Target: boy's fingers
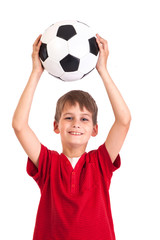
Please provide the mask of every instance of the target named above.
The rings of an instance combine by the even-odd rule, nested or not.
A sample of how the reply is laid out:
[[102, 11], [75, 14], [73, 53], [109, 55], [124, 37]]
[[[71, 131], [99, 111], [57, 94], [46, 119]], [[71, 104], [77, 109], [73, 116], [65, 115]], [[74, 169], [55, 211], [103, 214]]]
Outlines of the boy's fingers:
[[38, 43], [38, 47], [39, 49], [42, 43], [40, 40]]
[[100, 37], [98, 37], [100, 42], [104, 44], [108, 44], [107, 40], [104, 39], [98, 35]]
[[96, 39], [100, 49], [107, 49], [108, 48], [108, 44], [107, 40], [106, 40], [99, 36], [99, 34], [96, 34], [97, 38], [98, 39]]
[[104, 49], [103, 48], [103, 47], [102, 43], [98, 40], [97, 39], [97, 43], [100, 50]]
[[97, 33], [97, 37], [96, 40], [100, 49], [103, 47], [99, 37]]
[[40, 34], [35, 41], [33, 45], [33, 46], [37, 46], [40, 41], [42, 35]]

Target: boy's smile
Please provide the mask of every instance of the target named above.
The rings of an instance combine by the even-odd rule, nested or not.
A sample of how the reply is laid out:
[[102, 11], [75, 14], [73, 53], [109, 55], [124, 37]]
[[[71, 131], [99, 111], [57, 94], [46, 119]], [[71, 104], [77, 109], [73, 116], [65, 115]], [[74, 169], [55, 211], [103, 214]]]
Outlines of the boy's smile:
[[[89, 139], [91, 136], [95, 136], [97, 135], [98, 127], [96, 124], [94, 127], [92, 117], [92, 113], [88, 111], [85, 107], [81, 110], [79, 105], [77, 102], [76, 105], [71, 105], [68, 103], [66, 103], [62, 112], [59, 122], [54, 122], [54, 131], [59, 134], [60, 132], [63, 149], [63, 153], [68, 156], [68, 154], [73, 155], [70, 153], [76, 151], [76, 155], [80, 156], [84, 153]], [[75, 153], [74, 153], [74, 158], [75, 156], [76, 158]]]

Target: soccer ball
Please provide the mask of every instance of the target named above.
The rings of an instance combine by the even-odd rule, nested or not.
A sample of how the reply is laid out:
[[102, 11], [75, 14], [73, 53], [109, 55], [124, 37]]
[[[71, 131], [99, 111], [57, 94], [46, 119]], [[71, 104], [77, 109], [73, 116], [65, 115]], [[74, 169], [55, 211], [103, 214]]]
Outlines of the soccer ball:
[[42, 43], [40, 49], [39, 54], [43, 67], [52, 75], [59, 78], [64, 81], [72, 81], [77, 80], [82, 78], [89, 73], [95, 68], [97, 61], [99, 49], [97, 44], [95, 35], [89, 26], [81, 22], [74, 20], [64, 21], [58, 22], [50, 26], [44, 33], [41, 38]]

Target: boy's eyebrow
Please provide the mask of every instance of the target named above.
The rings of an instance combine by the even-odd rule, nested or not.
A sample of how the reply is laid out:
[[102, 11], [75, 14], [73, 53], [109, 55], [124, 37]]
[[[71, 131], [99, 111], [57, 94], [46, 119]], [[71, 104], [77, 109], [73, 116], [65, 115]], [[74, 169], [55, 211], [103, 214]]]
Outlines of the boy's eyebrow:
[[[82, 115], [85, 116], [83, 115], [90, 117], [91, 117], [91, 114], [85, 113], [81, 113], [81, 115]], [[68, 112], [66, 113], [64, 113], [63, 116], [70, 114], [73, 115], [75, 113]]]
[[64, 116], [70, 114], [74, 114], [72, 113], [68, 112], [63, 114]]
[[91, 114], [86, 113], [82, 113], [81, 115], [85, 115], [91, 117]]

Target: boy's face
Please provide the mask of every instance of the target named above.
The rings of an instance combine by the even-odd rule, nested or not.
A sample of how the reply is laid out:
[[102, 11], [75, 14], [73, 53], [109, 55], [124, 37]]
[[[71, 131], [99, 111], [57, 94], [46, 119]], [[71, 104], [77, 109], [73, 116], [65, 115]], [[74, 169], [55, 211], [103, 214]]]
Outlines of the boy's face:
[[85, 107], [81, 110], [78, 103], [75, 105], [71, 105], [68, 103], [66, 103], [62, 112], [60, 119], [58, 123], [55, 120], [54, 125], [54, 131], [59, 134], [60, 132], [63, 149], [68, 147], [69, 148], [77, 148], [77, 147], [81, 148], [85, 150], [86, 147], [89, 139], [92, 136], [96, 136], [98, 131], [98, 128], [97, 123], [94, 127], [92, 117], [92, 113], [88, 111]]

